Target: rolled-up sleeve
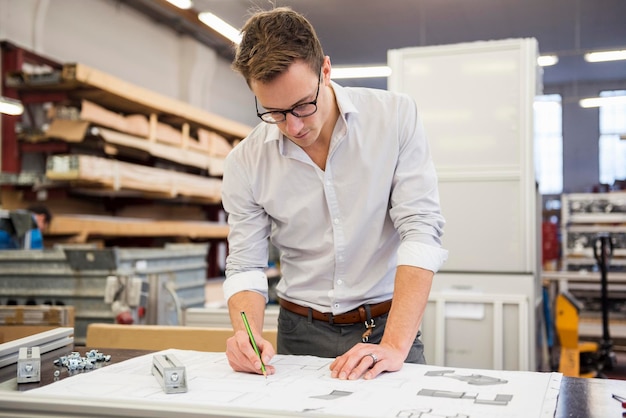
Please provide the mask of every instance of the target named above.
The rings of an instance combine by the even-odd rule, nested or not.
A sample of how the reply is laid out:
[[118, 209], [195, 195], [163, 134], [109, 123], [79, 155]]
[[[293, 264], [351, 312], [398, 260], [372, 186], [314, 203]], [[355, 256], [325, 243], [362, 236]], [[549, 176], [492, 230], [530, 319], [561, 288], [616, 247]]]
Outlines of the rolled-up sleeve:
[[426, 269], [436, 273], [447, 259], [448, 255], [448, 250], [418, 242], [412, 242], [408, 241], [401, 244], [398, 250], [398, 256], [397, 265], [408, 265]]
[[267, 266], [268, 256], [270, 226], [266, 212], [254, 202], [244, 167], [238, 160], [240, 156], [235, 148], [226, 158], [222, 192], [222, 203], [227, 215], [230, 229], [228, 238], [229, 246], [229, 252], [226, 262], [226, 279], [223, 286], [224, 295], [227, 300], [235, 293], [246, 290], [255, 291], [263, 295], [268, 301], [268, 282], [264, 271]]
[[254, 291], [264, 296], [267, 304], [269, 299], [268, 294], [268, 283], [266, 273], [259, 271], [250, 271], [246, 272], [238, 273], [228, 276], [223, 285], [224, 298], [227, 300], [236, 293], [243, 291]]
[[438, 180], [423, 126], [414, 101], [406, 96], [404, 101], [398, 106], [399, 145], [400, 149], [398, 162], [395, 172], [391, 200], [390, 214], [396, 228], [400, 235], [401, 244], [398, 250], [398, 265], [410, 265], [424, 268], [436, 272], [446, 260], [448, 252], [441, 248], [441, 238], [445, 221], [441, 213], [438, 189]]

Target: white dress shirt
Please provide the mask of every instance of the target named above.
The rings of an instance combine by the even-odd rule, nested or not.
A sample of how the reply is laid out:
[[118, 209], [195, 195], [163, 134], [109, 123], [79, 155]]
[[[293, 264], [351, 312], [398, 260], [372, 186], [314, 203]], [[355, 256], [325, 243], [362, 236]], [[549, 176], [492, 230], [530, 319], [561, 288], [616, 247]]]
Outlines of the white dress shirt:
[[331, 139], [325, 170], [320, 169], [303, 150], [281, 134], [277, 126], [261, 122], [226, 158], [222, 190], [222, 199], [230, 228], [224, 292], [226, 298], [244, 290], [256, 291], [268, 298], [268, 283], [264, 271], [268, 262], [268, 238], [279, 251], [281, 276], [277, 289], [278, 297], [325, 312], [340, 314], [365, 303], [376, 303], [392, 298], [396, 265], [411, 265], [437, 272], [447, 257], [447, 251], [441, 248], [441, 237], [445, 223], [440, 211], [436, 172], [415, 103], [409, 96], [381, 90], [358, 88], [344, 88], [332, 82], [340, 114]]

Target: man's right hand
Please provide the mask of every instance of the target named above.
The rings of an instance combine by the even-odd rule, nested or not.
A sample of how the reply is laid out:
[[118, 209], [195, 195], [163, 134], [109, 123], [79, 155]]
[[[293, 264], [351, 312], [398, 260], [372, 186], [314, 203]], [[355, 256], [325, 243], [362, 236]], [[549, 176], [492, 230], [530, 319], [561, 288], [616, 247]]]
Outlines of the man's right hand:
[[[226, 355], [230, 365], [234, 371], [263, 374], [261, 367], [261, 362], [254, 349], [251, 343], [247, 332], [243, 330], [239, 330], [231, 337], [227, 339]], [[254, 334], [254, 338], [264, 363], [267, 375], [275, 374], [275, 368], [269, 364], [275, 353], [275, 349], [269, 341], [263, 339], [261, 335]]]

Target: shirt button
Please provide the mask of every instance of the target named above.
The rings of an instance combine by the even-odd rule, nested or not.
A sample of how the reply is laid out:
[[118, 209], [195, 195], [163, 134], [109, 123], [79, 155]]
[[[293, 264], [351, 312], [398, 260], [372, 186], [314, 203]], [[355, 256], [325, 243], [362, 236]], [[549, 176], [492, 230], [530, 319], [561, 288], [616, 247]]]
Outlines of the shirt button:
[[343, 283], [344, 282], [340, 279], [338, 280], [337, 281], [337, 285], [342, 285]]
[[334, 224], [339, 224], [339, 219], [337, 218], [334, 219]]
[[336, 303], [334, 305], [335, 308], [339, 308], [340, 304]]

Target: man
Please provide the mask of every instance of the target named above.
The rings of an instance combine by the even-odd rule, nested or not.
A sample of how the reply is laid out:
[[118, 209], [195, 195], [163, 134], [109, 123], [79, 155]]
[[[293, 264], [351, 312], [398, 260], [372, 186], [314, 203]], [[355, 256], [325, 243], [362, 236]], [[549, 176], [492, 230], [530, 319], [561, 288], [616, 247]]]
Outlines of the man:
[[30, 205], [27, 210], [33, 214], [33, 217], [39, 230], [43, 231], [47, 229], [50, 224], [52, 219], [52, 215], [50, 211], [46, 206], [42, 205]]
[[[448, 256], [440, 243], [444, 221], [439, 208], [436, 174], [414, 101], [407, 96], [374, 89], [344, 88], [331, 81], [331, 58], [325, 56], [314, 29], [304, 17], [288, 8], [278, 8], [253, 15], [242, 29], [243, 39], [237, 50], [233, 68], [242, 74], [255, 96], [257, 114], [263, 121], [227, 156], [223, 180], [223, 203], [230, 227], [229, 246], [224, 287], [235, 335], [227, 341], [227, 356], [233, 370], [261, 373], [263, 364], [268, 374], [276, 372], [270, 361], [276, 351], [262, 336], [265, 305], [268, 299], [268, 285], [264, 272], [268, 259], [268, 239], [279, 250], [282, 277], [276, 289], [280, 300], [277, 353], [336, 357], [331, 366], [331, 376], [341, 379], [372, 379], [382, 372], [399, 370], [405, 362], [424, 363], [423, 348], [418, 333], [434, 274]], [[251, 346], [240, 313], [246, 313], [261, 355], [260, 360]]]
[[32, 205], [28, 207], [28, 211], [31, 212], [37, 228], [33, 228], [30, 232], [31, 234], [30, 241], [31, 243], [30, 248], [35, 249], [44, 249], [43, 234], [46, 231], [52, 220], [52, 215], [49, 209], [44, 205]]
[[49, 225], [53, 216], [46, 206], [40, 205], [34, 205], [25, 210], [21, 209], [10, 211], [0, 211], [0, 249], [44, 249], [43, 233]]

